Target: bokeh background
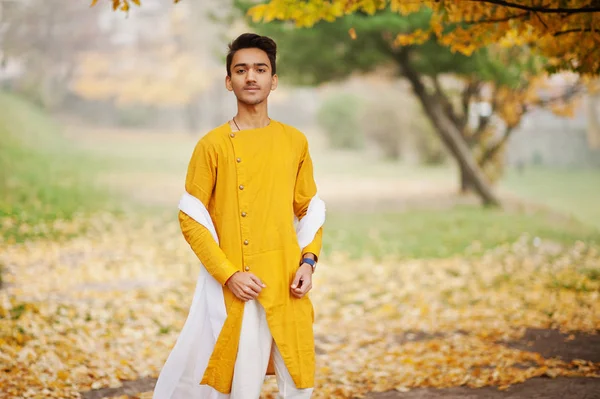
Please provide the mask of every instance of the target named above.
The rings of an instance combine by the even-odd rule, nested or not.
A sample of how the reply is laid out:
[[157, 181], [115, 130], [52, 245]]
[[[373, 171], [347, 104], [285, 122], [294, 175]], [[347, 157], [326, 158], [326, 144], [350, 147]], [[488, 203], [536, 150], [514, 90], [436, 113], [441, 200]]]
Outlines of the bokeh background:
[[[391, 390], [405, 398], [418, 388], [492, 385], [505, 387], [539, 376], [599, 376], [598, 342], [594, 337], [599, 325], [600, 254], [600, 80], [570, 72], [546, 74], [548, 60], [512, 43], [499, 43], [466, 55], [454, 52], [434, 39], [412, 46], [410, 65], [386, 38], [388, 34], [418, 29], [432, 17], [428, 11], [406, 17], [388, 10], [369, 17], [360, 14], [298, 30], [287, 22], [257, 23], [245, 16], [251, 4], [218, 0], [184, 1], [145, 0], [127, 12], [113, 11], [109, 3], [65, 0], [0, 0], [0, 363], [1, 397], [101, 397], [147, 395], [185, 319], [198, 269], [194, 257], [177, 228], [177, 208], [193, 146], [206, 132], [230, 119], [236, 112], [235, 97], [224, 88], [226, 43], [245, 31], [270, 35], [278, 42], [280, 87], [269, 97], [270, 117], [300, 128], [308, 137], [320, 194], [329, 208], [315, 293], [319, 397], [328, 398]], [[485, 185], [479, 189], [444, 143], [444, 127], [460, 133]], [[423, 102], [433, 101], [447, 111], [446, 125], [423, 111]], [[432, 95], [426, 98], [413, 91], [410, 77], [418, 76]], [[556, 340], [535, 351], [525, 341], [530, 336]], [[562, 347], [572, 341], [579, 354], [546, 352], [550, 347]], [[267, 383], [264, 396], [274, 395], [274, 382]]]

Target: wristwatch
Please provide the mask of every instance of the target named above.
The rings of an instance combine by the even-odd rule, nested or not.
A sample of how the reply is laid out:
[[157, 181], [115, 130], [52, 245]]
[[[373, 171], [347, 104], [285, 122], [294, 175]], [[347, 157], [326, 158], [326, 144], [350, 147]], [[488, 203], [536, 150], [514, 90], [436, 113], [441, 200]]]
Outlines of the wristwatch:
[[300, 265], [305, 264], [303, 263], [309, 264], [312, 268], [313, 270], [313, 272], [316, 266], [316, 261], [310, 258], [303, 258], [300, 263]]

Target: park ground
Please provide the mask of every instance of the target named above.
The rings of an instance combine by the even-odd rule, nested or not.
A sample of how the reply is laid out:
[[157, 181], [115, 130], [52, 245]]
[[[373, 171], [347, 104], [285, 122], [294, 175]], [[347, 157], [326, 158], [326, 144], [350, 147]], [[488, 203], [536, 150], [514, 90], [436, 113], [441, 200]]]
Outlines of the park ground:
[[[318, 132], [308, 129], [320, 193], [328, 207], [323, 252], [311, 296], [316, 308], [317, 373], [315, 398], [600, 398], [600, 171], [527, 169], [522, 174], [509, 170], [498, 188], [505, 202], [504, 210], [482, 208], [474, 197], [457, 195], [457, 172], [451, 167], [418, 167], [379, 161], [366, 154], [328, 150]], [[176, 208], [189, 158], [197, 137], [184, 133], [91, 127], [66, 119], [59, 125], [25, 103], [2, 95], [1, 135], [23, 138], [2, 148], [5, 163], [14, 171], [1, 183], [12, 190], [0, 199], [0, 265], [2, 280], [0, 301], [0, 398], [150, 398], [153, 385], [186, 317], [198, 271], [194, 256], [177, 229]], [[269, 378], [262, 396], [273, 399], [276, 386]]]

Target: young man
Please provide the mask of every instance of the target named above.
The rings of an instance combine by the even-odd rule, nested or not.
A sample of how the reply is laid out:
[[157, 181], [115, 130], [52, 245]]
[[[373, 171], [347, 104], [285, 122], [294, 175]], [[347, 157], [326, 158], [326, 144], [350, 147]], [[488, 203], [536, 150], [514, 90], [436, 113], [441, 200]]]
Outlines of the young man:
[[318, 196], [306, 137], [296, 129], [268, 117], [267, 98], [277, 86], [275, 41], [267, 37], [247, 33], [240, 36], [228, 46], [226, 88], [236, 94], [238, 113], [228, 122], [211, 131], [198, 141], [189, 164], [185, 186], [186, 191], [179, 204], [179, 219], [183, 235], [203, 265], [187, 321], [161, 373], [154, 392], [154, 399], [258, 399], [266, 372], [275, 370], [280, 398], [304, 399], [311, 396], [314, 384], [315, 363], [314, 340], [312, 326], [314, 319], [313, 307], [307, 294], [312, 287], [312, 277], [321, 248], [322, 228], [325, 218], [325, 206]]

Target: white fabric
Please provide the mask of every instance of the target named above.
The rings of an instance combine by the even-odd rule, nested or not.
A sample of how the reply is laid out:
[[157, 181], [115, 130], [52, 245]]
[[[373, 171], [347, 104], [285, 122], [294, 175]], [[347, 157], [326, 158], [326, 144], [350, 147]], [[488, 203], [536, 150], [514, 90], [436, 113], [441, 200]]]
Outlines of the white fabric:
[[[230, 395], [221, 393], [209, 386], [200, 384], [216, 342], [226, 317], [226, 312], [222, 287], [207, 271], [201, 262], [200, 272], [197, 281], [194, 295], [188, 316], [183, 328], [160, 374], [154, 390], [153, 399], [229, 399]], [[294, 217], [294, 222], [300, 248], [304, 248], [313, 240], [316, 233], [325, 221], [325, 204], [316, 194], [311, 200], [306, 215], [299, 221]], [[217, 243], [220, 243], [215, 228], [208, 211], [201, 201], [186, 192], [182, 196], [179, 203], [179, 209], [209, 230]]]
[[282, 356], [272, 338], [266, 318], [266, 313], [258, 301], [252, 300], [245, 303], [238, 353], [235, 366], [231, 395], [231, 399], [259, 399], [264, 379], [272, 351], [273, 355], [277, 383], [279, 390], [278, 399], [310, 399], [314, 388], [297, 389], [294, 382], [285, 365]]

